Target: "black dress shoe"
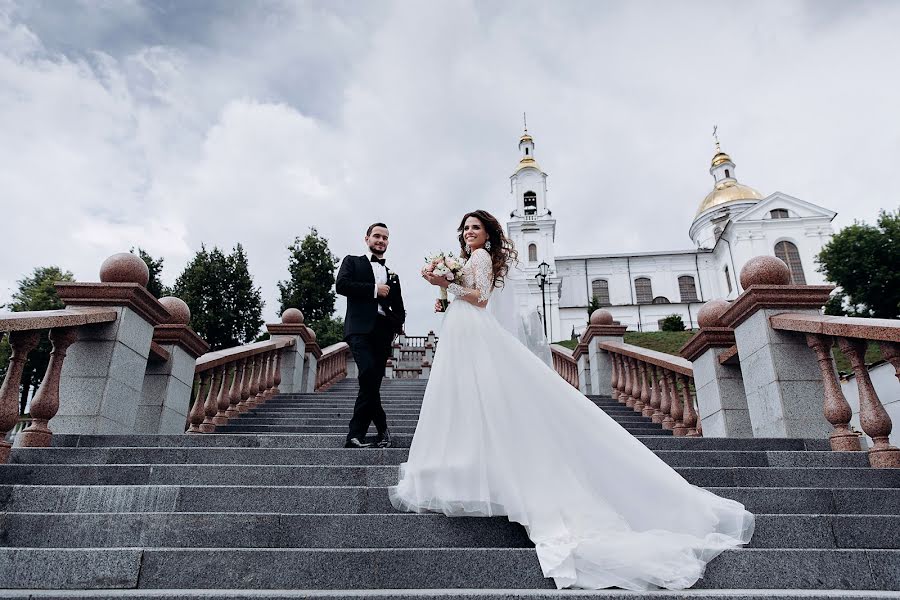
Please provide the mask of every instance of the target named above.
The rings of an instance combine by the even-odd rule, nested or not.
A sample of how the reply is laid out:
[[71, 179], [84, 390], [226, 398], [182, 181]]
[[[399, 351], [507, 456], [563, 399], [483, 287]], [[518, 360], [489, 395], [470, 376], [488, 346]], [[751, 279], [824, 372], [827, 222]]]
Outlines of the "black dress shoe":
[[372, 447], [372, 443], [363, 443], [360, 439], [356, 437], [352, 437], [347, 440], [345, 444], [344, 448], [367, 448]]
[[392, 442], [390, 433], [387, 427], [384, 432], [379, 433], [376, 440], [375, 445], [380, 448], [388, 448], [392, 446]]

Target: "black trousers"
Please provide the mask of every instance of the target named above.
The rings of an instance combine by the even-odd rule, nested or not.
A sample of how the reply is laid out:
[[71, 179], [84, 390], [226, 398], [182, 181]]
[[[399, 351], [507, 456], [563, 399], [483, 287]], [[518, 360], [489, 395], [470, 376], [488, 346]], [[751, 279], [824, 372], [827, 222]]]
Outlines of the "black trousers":
[[391, 353], [391, 346], [394, 336], [392, 326], [385, 317], [378, 315], [374, 330], [368, 334], [351, 334], [346, 339], [355, 360], [358, 370], [359, 391], [355, 404], [353, 416], [349, 424], [348, 439], [356, 437], [362, 440], [368, 429], [373, 421], [378, 432], [383, 433], [387, 428], [387, 419], [381, 403], [380, 388], [384, 375], [386, 362]]

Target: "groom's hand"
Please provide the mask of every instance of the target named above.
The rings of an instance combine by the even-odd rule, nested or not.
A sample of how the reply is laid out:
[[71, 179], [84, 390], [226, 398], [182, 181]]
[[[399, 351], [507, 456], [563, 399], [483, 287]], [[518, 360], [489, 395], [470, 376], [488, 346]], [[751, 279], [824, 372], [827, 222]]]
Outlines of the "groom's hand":
[[387, 297], [390, 291], [390, 286], [382, 284], [377, 286], [377, 293], [378, 297], [383, 298]]

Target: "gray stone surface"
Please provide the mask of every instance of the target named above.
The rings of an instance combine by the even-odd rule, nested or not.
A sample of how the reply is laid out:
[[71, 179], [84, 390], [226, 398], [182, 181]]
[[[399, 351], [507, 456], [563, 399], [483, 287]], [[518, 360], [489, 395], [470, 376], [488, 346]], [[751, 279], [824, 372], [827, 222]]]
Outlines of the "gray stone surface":
[[135, 549], [51, 549], [29, 548], [0, 548], [0, 571], [4, 588], [60, 589], [101, 588], [137, 588], [142, 551]]

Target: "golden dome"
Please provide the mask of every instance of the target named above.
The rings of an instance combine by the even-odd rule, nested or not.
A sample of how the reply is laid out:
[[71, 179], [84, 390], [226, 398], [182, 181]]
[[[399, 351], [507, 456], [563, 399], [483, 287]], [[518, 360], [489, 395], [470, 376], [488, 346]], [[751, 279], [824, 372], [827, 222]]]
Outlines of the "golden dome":
[[730, 156], [720, 150], [714, 156], [711, 163], [711, 167], [715, 167], [723, 163], [728, 162], [733, 162], [730, 157]]
[[520, 161], [515, 171], [516, 174], [521, 170], [529, 167], [534, 168], [541, 172], [542, 171], [535, 159], [530, 157], [523, 157]]
[[756, 190], [743, 184], [738, 183], [733, 180], [724, 180], [716, 184], [713, 190], [705, 198], [701, 204], [697, 213], [697, 216], [711, 208], [735, 201], [742, 200], [759, 200], [764, 197]]
[[526, 133], [522, 135], [520, 139], [520, 143], [528, 141], [529, 142], [533, 142], [533, 138], [527, 133]]

